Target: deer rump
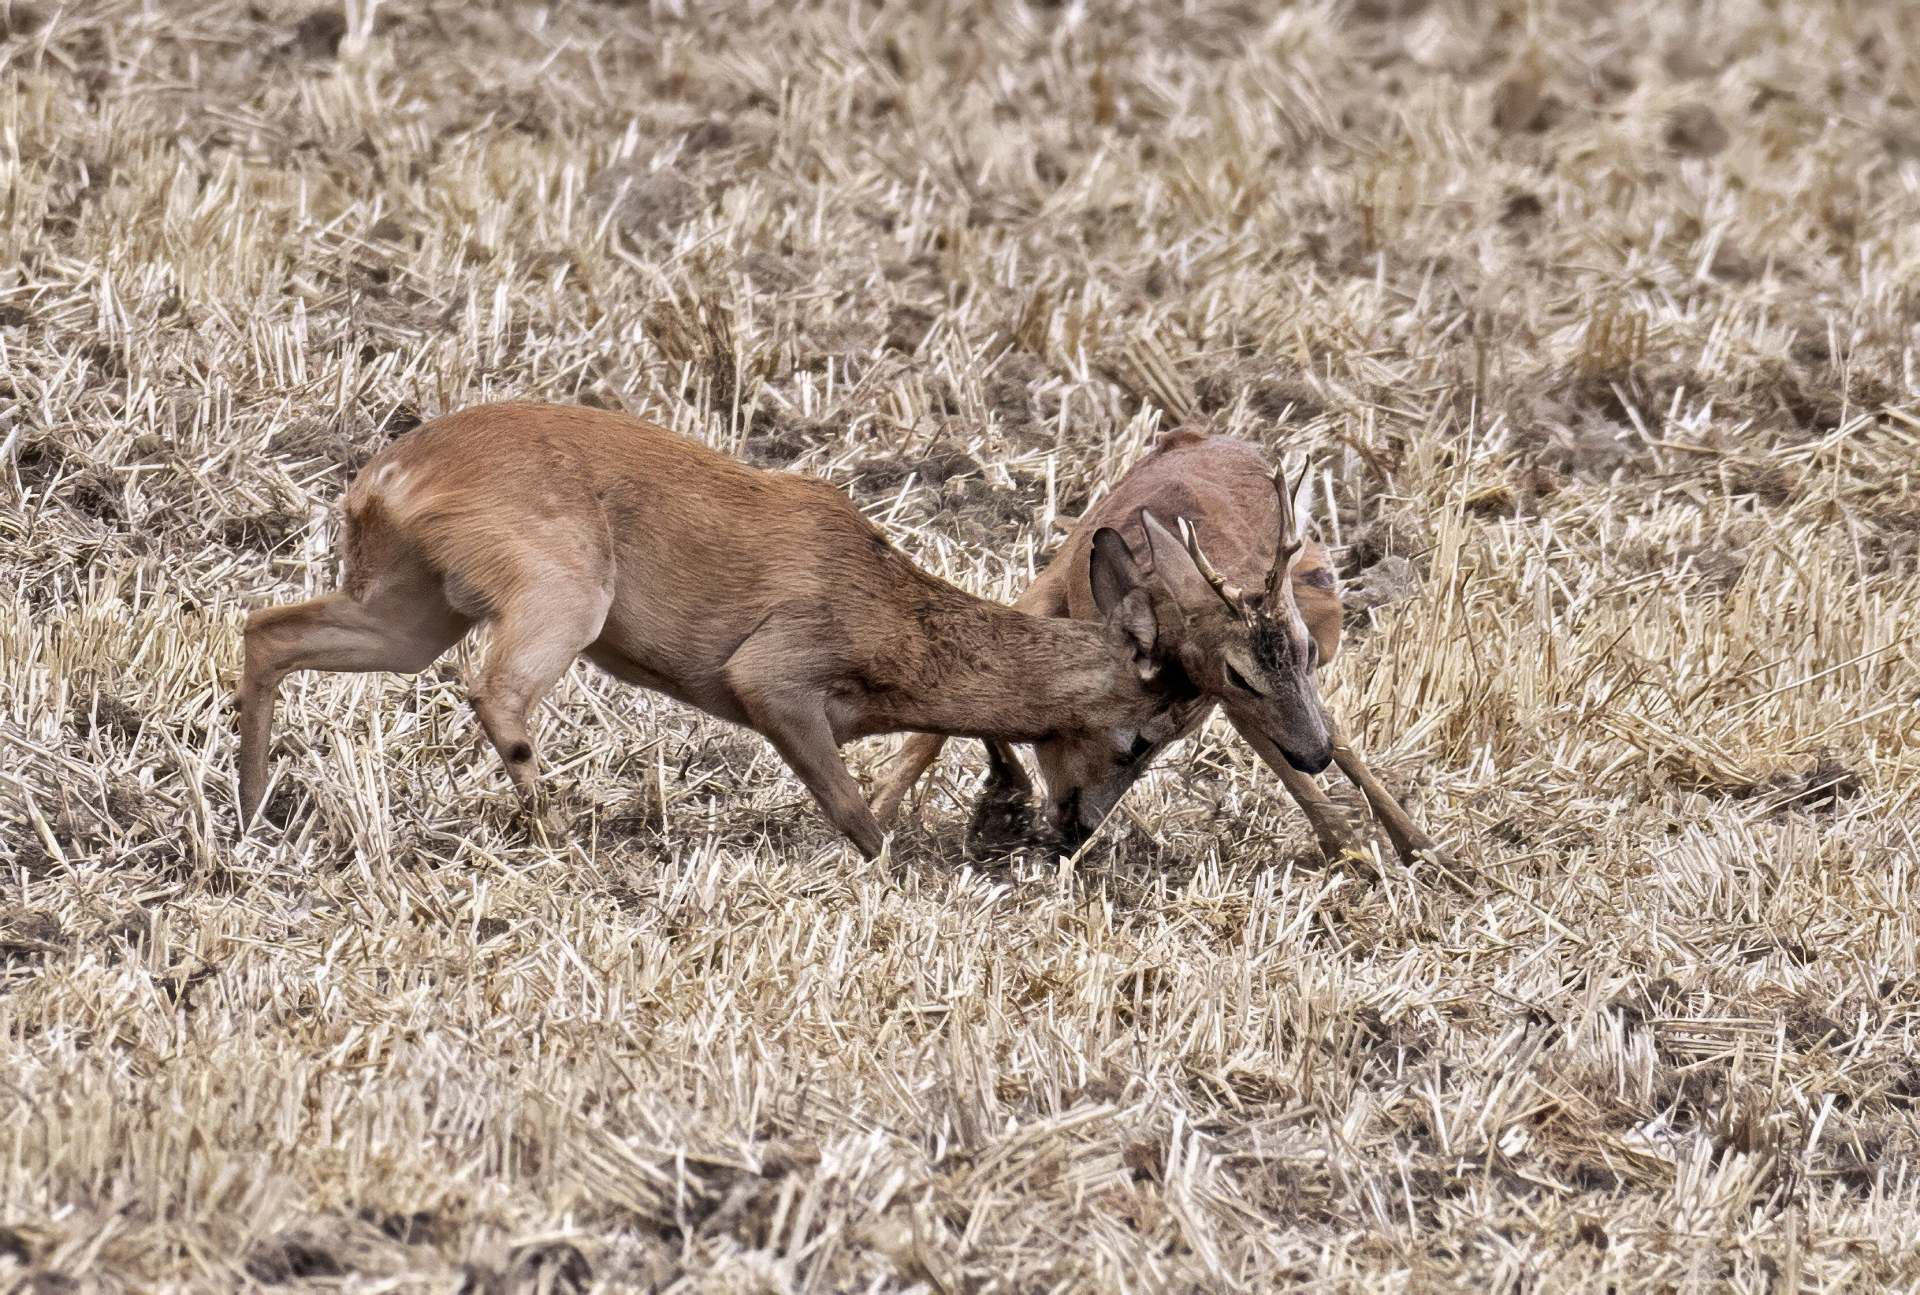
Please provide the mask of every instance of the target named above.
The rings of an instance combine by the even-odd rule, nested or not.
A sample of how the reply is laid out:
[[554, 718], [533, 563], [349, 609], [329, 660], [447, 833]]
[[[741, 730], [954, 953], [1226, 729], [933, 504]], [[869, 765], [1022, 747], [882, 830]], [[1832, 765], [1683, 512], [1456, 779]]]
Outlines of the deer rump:
[[490, 647], [472, 700], [479, 720], [529, 808], [539, 799], [528, 716], [579, 654], [620, 678], [765, 734], [838, 827], [870, 858], [883, 847], [883, 835], [837, 751], [842, 742], [876, 733], [916, 731], [1070, 747], [1109, 775], [1139, 740], [1140, 728], [1167, 710], [1166, 678], [1183, 650], [1184, 618], [1163, 592], [1093, 560], [1108, 588], [1127, 586], [1100, 622], [1038, 618], [969, 595], [912, 565], [839, 491], [813, 478], [753, 469], [690, 439], [621, 414], [574, 406], [499, 403], [436, 419], [380, 452], [346, 495], [346, 577], [341, 590], [307, 602], [258, 610], [248, 617], [241, 685], [240, 808], [244, 826], [264, 801], [277, 684], [293, 669], [421, 671], [479, 623], [490, 625]]
[[[1166, 746], [1198, 729], [1217, 704], [1300, 805], [1322, 850], [1331, 860], [1354, 851], [1350, 825], [1310, 775], [1326, 764], [1294, 755], [1314, 745], [1311, 716], [1319, 713], [1334, 759], [1362, 791], [1402, 858], [1411, 864], [1423, 853], [1445, 858], [1360, 759], [1334, 720], [1321, 709], [1311, 673], [1334, 657], [1339, 648], [1342, 611], [1335, 575], [1324, 544], [1299, 538], [1292, 491], [1276, 491], [1275, 473], [1259, 446], [1233, 438], [1180, 428], [1167, 434], [1076, 524], [1066, 544], [1014, 604], [1038, 617], [1090, 620], [1101, 618], [1101, 535], [1119, 535], [1141, 566], [1141, 578], [1180, 585], [1189, 557], [1213, 569], [1205, 574], [1232, 593], [1266, 588], [1270, 626], [1194, 623], [1183, 665], [1192, 686], [1152, 728], [1160, 736], [1104, 781], [1075, 781], [1056, 753], [1038, 753], [1050, 809], [1045, 823], [1033, 822], [1030, 783], [1011, 749], [989, 747], [990, 773], [968, 832], [977, 849], [1045, 841], [1067, 851], [1078, 847]], [[873, 807], [881, 825], [890, 824], [906, 794], [936, 757], [945, 739], [926, 734], [910, 740], [877, 779]], [[1297, 656], [1253, 649], [1269, 647], [1289, 617]], [[1179, 522], [1187, 523], [1192, 541], [1185, 553], [1171, 553], [1164, 537]], [[1298, 550], [1283, 562], [1290, 529]], [[1266, 678], [1250, 679], [1248, 656]]]

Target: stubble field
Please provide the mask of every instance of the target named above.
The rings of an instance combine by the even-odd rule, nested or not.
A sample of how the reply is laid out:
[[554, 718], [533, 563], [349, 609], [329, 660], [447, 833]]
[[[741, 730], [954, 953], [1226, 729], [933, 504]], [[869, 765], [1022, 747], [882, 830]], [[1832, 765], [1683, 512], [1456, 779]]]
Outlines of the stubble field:
[[[1920, 27], [1910, 6], [1813, 0], [886, 5], [133, 4], [13, 2], [0, 24], [0, 1290], [684, 1291], [1793, 1290], [1920, 1286], [1917, 624]], [[236, 840], [231, 692], [245, 610], [329, 588], [335, 501], [370, 453], [434, 413], [505, 395], [626, 407], [745, 457], [838, 483], [920, 562], [979, 594], [1010, 600], [1072, 519], [1168, 427], [1191, 415], [1319, 466], [1318, 523], [1348, 581], [1349, 637], [1322, 691], [1458, 868], [1328, 866], [1274, 778], [1221, 722], [1168, 755], [1070, 872], [1040, 854], [968, 859], [961, 843], [982, 754], [955, 743], [879, 863], [860, 860], [761, 739], [576, 668], [538, 719], [542, 758], [575, 818], [567, 833], [525, 824], [464, 700], [471, 645], [419, 677], [300, 676], [284, 690], [271, 825]], [[848, 749], [856, 773], [877, 770], [893, 740]]]

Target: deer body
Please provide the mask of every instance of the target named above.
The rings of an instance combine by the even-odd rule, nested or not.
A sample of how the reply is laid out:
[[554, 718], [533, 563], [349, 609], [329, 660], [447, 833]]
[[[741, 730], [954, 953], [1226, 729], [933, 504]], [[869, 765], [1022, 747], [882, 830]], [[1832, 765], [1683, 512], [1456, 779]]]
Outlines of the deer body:
[[881, 850], [882, 835], [836, 749], [855, 737], [905, 730], [1044, 744], [1067, 741], [1118, 762], [1167, 708], [1158, 662], [1178, 646], [1180, 618], [1145, 588], [1108, 622], [1044, 620], [969, 595], [915, 567], [838, 491], [819, 480], [751, 468], [692, 440], [622, 415], [573, 405], [503, 404], [473, 408], [430, 422], [380, 453], [355, 480], [346, 497], [346, 575], [341, 591], [308, 602], [260, 610], [248, 617], [243, 680], [240, 809], [250, 819], [264, 797], [273, 707], [279, 680], [292, 670], [422, 670], [480, 622], [491, 625], [491, 645], [473, 703], [523, 799], [536, 793], [527, 715], [582, 653], [611, 674], [767, 735], [834, 822], [869, 857]]
[[[1034, 615], [1098, 619], [1089, 573], [1093, 536], [1102, 525], [1117, 530], [1136, 554], [1151, 555], [1143, 518], [1150, 514], [1170, 526], [1177, 517], [1194, 522], [1200, 544], [1221, 574], [1244, 588], [1259, 588], [1272, 565], [1280, 512], [1271, 467], [1259, 446], [1233, 438], [1178, 428], [1161, 436], [1152, 450], [1074, 528], [1069, 539], [1014, 605]], [[1323, 664], [1338, 651], [1342, 611], [1328, 551], [1319, 541], [1305, 540], [1291, 570], [1292, 595]]]
[[[1276, 573], [1276, 535], [1284, 546], [1290, 525], [1281, 518], [1288, 501], [1276, 492], [1272, 469], [1258, 445], [1181, 428], [1168, 434], [1075, 527], [1069, 539], [1015, 605], [1033, 616], [1090, 620], [1099, 617], [1093, 569], [1096, 536], [1106, 527], [1118, 532], [1133, 552], [1151, 566], [1167, 552], [1149, 533], [1149, 517], [1167, 527], [1184, 518], [1221, 580], [1240, 589], [1256, 589]], [[1096, 806], [1111, 806], [1165, 744], [1196, 731], [1218, 703], [1303, 809], [1325, 854], [1335, 858], [1351, 848], [1350, 827], [1309, 775], [1319, 769], [1287, 754], [1290, 742], [1297, 746], [1298, 717], [1233, 684], [1219, 661], [1201, 661], [1188, 668], [1198, 687], [1192, 695], [1173, 699], [1160, 730], [1169, 736], [1091, 793]], [[1342, 609], [1325, 545], [1302, 539], [1285, 574], [1299, 625], [1313, 645], [1308, 670], [1333, 658], [1339, 647]], [[1327, 718], [1332, 757], [1363, 792], [1403, 858], [1410, 863], [1422, 852], [1444, 857], [1355, 753], [1336, 723]], [[911, 739], [880, 776], [873, 804], [879, 822], [890, 823], [905, 795], [938, 755], [943, 739], [927, 736]], [[997, 783], [1024, 778], [1009, 751], [994, 753], [995, 794], [1006, 795]]]

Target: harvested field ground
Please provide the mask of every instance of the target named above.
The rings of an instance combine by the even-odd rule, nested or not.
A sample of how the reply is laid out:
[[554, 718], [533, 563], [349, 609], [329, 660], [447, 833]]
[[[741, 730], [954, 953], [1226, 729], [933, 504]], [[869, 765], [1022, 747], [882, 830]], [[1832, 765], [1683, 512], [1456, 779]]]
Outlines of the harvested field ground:
[[[0, 1290], [720, 1291], [1809, 1290], [1920, 1288], [1919, 821], [1920, 295], [1920, 13], [1911, 4], [1790, 0], [927, 5], [291, 3], [9, 3], [0, 26]], [[981, 594], [1011, 599], [1072, 517], [1187, 412], [1320, 466], [1319, 523], [1350, 583], [1348, 641], [1323, 690], [1382, 774], [1458, 859], [1457, 873], [1327, 865], [1278, 783], [1220, 721], [1168, 756], [1070, 872], [1040, 854], [969, 860], [961, 843], [983, 756], [955, 743], [879, 864], [838, 839], [763, 740], [577, 668], [538, 720], [542, 754], [576, 821], [555, 834], [522, 822], [464, 701], [471, 644], [421, 676], [299, 676], [284, 689], [271, 825], [236, 841], [231, 691], [244, 611], [330, 587], [335, 500], [370, 453], [436, 412], [511, 394], [631, 408], [755, 461], [837, 482], [921, 562]], [[848, 749], [857, 773], [877, 770], [893, 739]]]

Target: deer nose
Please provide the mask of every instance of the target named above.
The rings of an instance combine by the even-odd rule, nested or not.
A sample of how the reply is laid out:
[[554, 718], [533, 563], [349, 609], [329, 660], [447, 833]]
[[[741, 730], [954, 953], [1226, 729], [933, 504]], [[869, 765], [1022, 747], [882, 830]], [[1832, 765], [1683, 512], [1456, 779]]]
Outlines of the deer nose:
[[1323, 771], [1332, 761], [1332, 751], [1330, 744], [1310, 757], [1302, 755], [1292, 750], [1283, 749], [1283, 754], [1289, 765], [1299, 772], [1310, 775], [1315, 775]]
[[1072, 856], [1091, 834], [1091, 828], [1082, 822], [1080, 811], [1080, 794], [1076, 791], [1057, 806], [1054, 822], [1052, 826], [1053, 844], [1061, 855]]

